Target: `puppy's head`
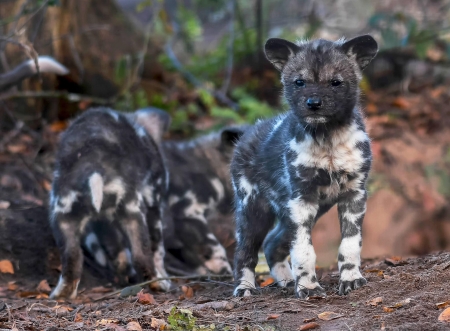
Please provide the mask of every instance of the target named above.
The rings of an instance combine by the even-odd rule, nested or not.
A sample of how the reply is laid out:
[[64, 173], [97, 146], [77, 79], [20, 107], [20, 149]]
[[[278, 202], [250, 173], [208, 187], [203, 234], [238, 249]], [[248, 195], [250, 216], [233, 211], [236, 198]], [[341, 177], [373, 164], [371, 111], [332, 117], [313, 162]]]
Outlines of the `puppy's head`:
[[304, 124], [315, 126], [330, 123], [344, 123], [348, 121], [357, 102], [359, 93], [358, 84], [362, 76], [361, 72], [375, 56], [378, 50], [377, 42], [370, 35], [363, 35], [347, 41], [341, 40], [334, 42], [320, 39], [309, 42], [301, 42], [296, 44], [283, 39], [273, 38], [266, 41], [265, 52], [268, 59], [281, 73], [281, 79], [284, 86], [284, 95], [292, 110]]

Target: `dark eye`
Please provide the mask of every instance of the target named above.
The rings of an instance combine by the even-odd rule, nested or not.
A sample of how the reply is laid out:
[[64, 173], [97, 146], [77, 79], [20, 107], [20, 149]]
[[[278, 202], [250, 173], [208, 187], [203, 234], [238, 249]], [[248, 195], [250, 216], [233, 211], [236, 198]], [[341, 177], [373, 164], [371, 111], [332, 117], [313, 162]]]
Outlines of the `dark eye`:
[[342, 83], [342, 81], [336, 79], [332, 79], [334, 80], [331, 80], [331, 84], [333, 87], [340, 86]]
[[296, 85], [300, 87], [304, 87], [305, 85], [305, 84], [304, 80], [299, 79], [298, 78], [295, 82]]

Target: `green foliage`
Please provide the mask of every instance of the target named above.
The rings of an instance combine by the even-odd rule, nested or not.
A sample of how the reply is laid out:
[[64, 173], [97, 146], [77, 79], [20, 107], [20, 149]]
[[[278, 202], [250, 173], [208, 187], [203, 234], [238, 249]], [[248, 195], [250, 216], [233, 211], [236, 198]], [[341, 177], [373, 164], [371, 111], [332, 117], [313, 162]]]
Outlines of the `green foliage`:
[[193, 316], [192, 310], [184, 309], [179, 309], [174, 306], [171, 311], [168, 317], [168, 323], [170, 327], [170, 330], [179, 331], [212, 331], [216, 330], [214, 323], [206, 326], [202, 325], [196, 326], [196, 322], [197, 318]]

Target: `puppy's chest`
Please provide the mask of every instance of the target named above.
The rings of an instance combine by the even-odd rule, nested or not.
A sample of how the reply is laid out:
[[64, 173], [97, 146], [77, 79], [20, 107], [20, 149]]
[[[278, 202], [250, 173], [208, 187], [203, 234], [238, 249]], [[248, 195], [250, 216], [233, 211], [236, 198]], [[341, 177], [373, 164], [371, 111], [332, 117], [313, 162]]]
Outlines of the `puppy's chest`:
[[324, 199], [335, 197], [341, 192], [353, 188], [360, 181], [362, 165], [367, 161], [363, 150], [360, 146], [368, 143], [367, 135], [362, 131], [350, 131], [324, 142], [318, 142], [307, 136], [304, 140], [298, 142], [293, 140], [290, 144], [290, 161], [291, 173], [294, 172], [297, 179], [304, 185], [317, 187], [319, 195]]

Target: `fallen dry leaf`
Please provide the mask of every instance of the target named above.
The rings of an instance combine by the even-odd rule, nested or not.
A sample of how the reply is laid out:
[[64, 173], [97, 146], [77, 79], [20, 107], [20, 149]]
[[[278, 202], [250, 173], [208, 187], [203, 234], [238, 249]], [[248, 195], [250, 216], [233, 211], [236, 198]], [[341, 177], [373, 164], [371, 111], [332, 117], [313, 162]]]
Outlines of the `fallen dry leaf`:
[[45, 293], [41, 293], [37, 295], [36, 298], [37, 299], [48, 299], [49, 295]]
[[383, 321], [381, 325], [380, 331], [381, 330], [386, 330], [386, 325], [384, 321]]
[[47, 294], [51, 292], [51, 289], [47, 281], [45, 279], [41, 281], [37, 287], [37, 291], [41, 292], [42, 293], [47, 293]]
[[309, 319], [304, 319], [303, 322], [306, 323], [312, 322], [316, 320], [316, 318], [307, 318]]
[[403, 97], [398, 97], [393, 100], [392, 105], [401, 109], [410, 109], [411, 105], [411, 102], [405, 98]]
[[310, 323], [305, 324], [300, 327], [299, 330], [301, 331], [314, 329], [319, 327], [320, 326], [319, 324], [314, 322], [310, 322]]
[[5, 273], [14, 274], [14, 269], [12, 263], [8, 260], [1, 260], [0, 263], [0, 273]]
[[367, 269], [369, 270], [364, 270], [364, 272], [369, 273], [377, 273], [378, 276], [382, 277], [384, 276], [384, 272], [383, 270], [375, 269]]
[[154, 328], [158, 329], [159, 328], [161, 330], [165, 330], [167, 325], [165, 321], [162, 319], [151, 318], [151, 327]]
[[82, 315], [79, 313], [78, 313], [75, 315], [74, 322], [79, 322], [83, 321]]
[[90, 290], [91, 293], [105, 293], [112, 292], [112, 289], [110, 288], [105, 287], [101, 286], [97, 286], [99, 287], [95, 287]]
[[18, 289], [18, 285], [14, 282], [16, 281], [10, 281], [12, 282], [8, 282], [8, 290], [13, 291], [17, 290]]
[[385, 306], [383, 307], [383, 311], [387, 312], [389, 313], [394, 311], [395, 309], [400, 308], [404, 306], [409, 304], [412, 301], [410, 300], [412, 299], [408, 298], [406, 299], [394, 304], [395, 305]]
[[438, 319], [439, 321], [444, 322], [450, 323], [450, 308], [446, 308], [439, 316]]
[[282, 315], [278, 314], [270, 314], [267, 316], [267, 320], [273, 320], [278, 318]]
[[376, 306], [381, 303], [382, 303], [382, 297], [377, 297], [371, 300], [368, 300], [366, 303], [366, 305]]
[[265, 287], [270, 285], [274, 283], [276, 281], [272, 278], [270, 277], [268, 278], [260, 284], [260, 287]]
[[398, 256], [394, 256], [390, 258], [386, 258], [385, 261], [386, 264], [394, 266], [399, 266], [407, 264], [407, 262], [406, 261], [401, 258], [403, 257]]
[[394, 311], [396, 309], [384, 306], [383, 308], [383, 312], [384, 311], [388, 313], [390, 313]]
[[96, 326], [112, 324], [117, 324], [120, 322], [116, 319], [102, 319], [97, 321], [96, 322]]
[[187, 286], [183, 285], [181, 288], [184, 294], [185, 298], [188, 298], [189, 299], [193, 297], [194, 296], [194, 292], [192, 288], [192, 287]]
[[133, 321], [129, 322], [126, 326], [126, 330], [131, 331], [142, 331], [142, 328], [140, 324], [139, 323], [135, 321]]
[[157, 303], [152, 295], [148, 293], [143, 293], [143, 290], [142, 290], [137, 294], [138, 302], [145, 305], [153, 304], [157, 304]]
[[438, 309], [442, 309], [447, 307], [450, 306], [450, 300], [444, 302], [438, 303], [436, 305]]
[[324, 312], [317, 315], [319, 319], [327, 321], [339, 318], [344, 316], [344, 315], [333, 312]]

